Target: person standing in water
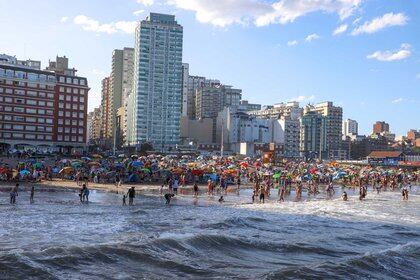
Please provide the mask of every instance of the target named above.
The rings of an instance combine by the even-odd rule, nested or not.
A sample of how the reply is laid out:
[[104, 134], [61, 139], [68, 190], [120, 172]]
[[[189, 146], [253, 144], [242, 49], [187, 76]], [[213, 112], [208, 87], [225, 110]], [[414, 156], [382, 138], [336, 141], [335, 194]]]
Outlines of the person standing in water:
[[18, 189], [19, 185], [20, 184], [16, 183], [15, 187], [12, 188], [10, 194], [10, 204], [15, 204], [16, 202], [16, 198], [18, 195]]
[[348, 196], [346, 192], [344, 191], [342, 195], [342, 199], [343, 201], [347, 201], [348, 200]]
[[134, 199], [135, 195], [135, 189], [136, 188], [132, 187], [128, 190], [127, 195], [129, 198], [129, 205], [132, 206], [133, 204]]
[[33, 186], [31, 187], [30, 196], [30, 203], [33, 204], [34, 203], [34, 199], [35, 187]]
[[194, 193], [194, 197], [198, 197], [199, 191], [198, 185], [197, 182], [195, 182], [193, 188]]

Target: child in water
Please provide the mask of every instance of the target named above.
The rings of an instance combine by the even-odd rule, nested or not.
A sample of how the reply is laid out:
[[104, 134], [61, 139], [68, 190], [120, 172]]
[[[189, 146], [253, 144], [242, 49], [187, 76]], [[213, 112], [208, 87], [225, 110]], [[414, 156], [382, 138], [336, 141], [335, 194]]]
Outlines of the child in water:
[[342, 199], [343, 201], [347, 201], [348, 199], [347, 193], [344, 191], [342, 195]]
[[122, 197], [123, 202], [122, 205], [125, 206], [126, 204], [126, 195], [123, 195], [123, 199]]

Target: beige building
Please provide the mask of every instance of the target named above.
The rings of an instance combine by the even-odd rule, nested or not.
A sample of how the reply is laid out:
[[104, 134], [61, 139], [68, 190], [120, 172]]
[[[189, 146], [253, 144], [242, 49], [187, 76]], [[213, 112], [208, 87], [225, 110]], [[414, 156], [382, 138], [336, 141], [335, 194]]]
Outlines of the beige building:
[[181, 117], [181, 139], [183, 144], [187, 144], [191, 142], [195, 144], [207, 144], [213, 142], [213, 119], [208, 118], [206, 119], [201, 119], [193, 120], [188, 118], [188, 116]]
[[112, 116], [110, 102], [111, 104], [110, 87], [110, 77], [107, 77], [102, 80], [102, 85], [101, 106], [101, 113], [100, 120], [101, 118], [100, 127], [100, 137], [103, 138], [111, 138], [112, 136], [112, 129], [111, 118]]
[[273, 106], [266, 106], [260, 110], [256, 110], [250, 111], [248, 113], [257, 117], [264, 118], [278, 119], [282, 117], [288, 118], [286, 117], [288, 117], [292, 119], [293, 120], [298, 120], [302, 115], [303, 109], [299, 107], [299, 102], [292, 101], [294, 102], [291, 102], [274, 104]]
[[101, 120], [101, 112], [100, 108], [95, 108], [94, 111], [93, 111], [88, 114], [88, 118], [87, 123], [88, 123], [87, 128], [87, 143], [92, 143], [99, 139], [100, 138]]

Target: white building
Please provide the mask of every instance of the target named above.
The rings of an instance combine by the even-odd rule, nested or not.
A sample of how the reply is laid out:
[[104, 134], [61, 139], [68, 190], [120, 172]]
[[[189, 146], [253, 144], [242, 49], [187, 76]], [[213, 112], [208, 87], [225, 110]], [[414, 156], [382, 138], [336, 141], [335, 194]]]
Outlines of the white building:
[[350, 119], [347, 119], [343, 121], [342, 132], [343, 139], [346, 139], [347, 136], [351, 136], [358, 135], [358, 122], [354, 120]]
[[282, 144], [284, 145], [284, 157], [299, 157], [300, 153], [300, 121], [297, 119], [292, 119], [289, 117], [282, 117], [279, 119], [272, 119], [272, 142]]
[[138, 145], [144, 142], [150, 142], [158, 150], [165, 150], [180, 143], [180, 128], [182, 108], [183, 83], [182, 72], [183, 27], [177, 22], [174, 15], [151, 13], [145, 20], [141, 21], [136, 29], [135, 46], [135, 69], [133, 89], [130, 95], [127, 111], [127, 139], [129, 145]]

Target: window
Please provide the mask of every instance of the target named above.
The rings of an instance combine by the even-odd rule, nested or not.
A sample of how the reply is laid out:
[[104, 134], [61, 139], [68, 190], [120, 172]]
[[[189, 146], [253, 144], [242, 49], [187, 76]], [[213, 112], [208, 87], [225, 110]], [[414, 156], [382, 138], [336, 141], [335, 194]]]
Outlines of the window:
[[78, 105], [77, 104], [73, 104], [72, 107], [73, 110], [77, 110], [78, 109]]
[[74, 94], [78, 94], [78, 90], [79, 91], [77, 88], [73, 88], [73, 92]]
[[83, 128], [79, 128], [78, 131], [79, 134], [83, 134]]
[[66, 96], [66, 101], [71, 101], [72, 97], [69, 95]]
[[50, 135], [46, 135], [45, 138], [45, 140], [52, 140], [52, 136]]
[[28, 131], [35, 131], [36, 130], [36, 126], [28, 126], [27, 124], [26, 129]]
[[66, 135], [64, 138], [65, 141], [69, 141], [69, 136]]
[[62, 101], [64, 101], [64, 95], [60, 94], [59, 96], [59, 100]]
[[5, 93], [10, 94], [14, 93], [13, 92], [13, 90], [9, 88], [6, 88], [5, 91]]
[[34, 73], [28, 73], [27, 76], [28, 80], [33, 81], [37, 81], [38, 79], [38, 75]]
[[72, 122], [71, 122], [73, 126], [77, 126], [77, 120], [72, 120]]
[[69, 111], [67, 111], [66, 113], [65, 111], [65, 116], [67, 117], [71, 117], [69, 116], [71, 115]]
[[[65, 90], [63, 86], [60, 86], [59, 91], [61, 92], [65, 92]], [[61, 80], [61, 77], [60, 78]]]
[[61, 133], [63, 132], [63, 127], [58, 127], [58, 132]]
[[47, 98], [52, 99], [54, 98], [54, 94], [50, 93], [48, 93], [47, 96]]
[[73, 118], [77, 118], [77, 112], [73, 112], [72, 115]]
[[62, 135], [58, 135], [57, 138], [58, 141], [62, 141], [63, 139]]
[[66, 78], [66, 83], [70, 83], [68, 84], [72, 83], [72, 79], [69, 77]]
[[35, 139], [35, 135], [33, 134], [26, 134], [25, 137], [27, 139]]
[[15, 130], [23, 130], [24, 128], [24, 126], [22, 125], [14, 125], [13, 128]]
[[47, 132], [52, 132], [52, 127], [46, 127], [45, 130]]
[[74, 142], [75, 142], [77, 138], [75, 137], [77, 136], [71, 136], [71, 141]]
[[83, 136], [79, 136], [78, 138], [78, 142], [83, 142]]
[[39, 93], [39, 97], [44, 98], [46, 97], [46, 93], [44, 92], [39, 92], [38, 95]]
[[65, 106], [66, 109], [71, 109], [71, 104], [69, 103], [68, 102]]
[[12, 102], [13, 99], [11, 97], [7, 97], [3, 100], [5, 100], [5, 102], [9, 103], [13, 103]]
[[63, 117], [64, 116], [64, 112], [63, 111], [59, 111], [58, 114], [58, 116]]
[[41, 106], [45, 106], [46, 104], [46, 102], [44, 101], [38, 101], [38, 105]]
[[38, 123], [45, 123], [45, 118], [38, 118]]
[[23, 90], [15, 90], [15, 94], [18, 95], [25, 95], [25, 91]]
[[73, 84], [77, 84], [75, 85], [79, 84], [79, 83], [78, 79], [73, 79]]
[[63, 124], [63, 119], [58, 119], [58, 124], [61, 125]]
[[45, 110], [43, 109], [38, 109], [38, 114], [43, 114], [44, 115], [45, 114]]
[[68, 119], [65, 120], [65, 125], [70, 125], [70, 120]]
[[53, 124], [53, 119], [48, 119], [50, 118], [46, 119], [46, 123], [49, 124]]
[[84, 124], [84, 122], [83, 121], [79, 121], [79, 126], [83, 126]]
[[60, 102], [59, 104], [59, 108], [62, 109], [64, 108], [64, 103]]
[[[35, 100], [26, 100], [26, 103], [29, 105], [37, 105], [37, 101]], [[23, 101], [24, 100], [21, 100], [21, 104]], [[17, 103], [19, 103], [18, 101]]]
[[16, 112], [23, 113], [24, 112], [24, 108], [22, 107], [14, 107], [14, 111]]
[[4, 111], [9, 112], [13, 111], [12, 110], [12, 107], [6, 106], [5, 108], [4, 106]]
[[72, 128], [71, 131], [72, 134], [76, 134], [77, 131], [76, 128]]
[[85, 85], [86, 83], [87, 82], [83, 79], [80, 80], [80, 85]]
[[16, 138], [23, 138], [23, 134], [21, 133], [13, 133], [13, 137]]
[[24, 122], [25, 121], [25, 117], [21, 116], [15, 116], [13, 117], [14, 121]]
[[32, 117], [26, 117], [26, 121], [31, 123], [35, 123], [36, 122], [36, 118]]
[[8, 121], [6, 120], [12, 120], [12, 116], [10, 115], [4, 115], [4, 120]]
[[46, 114], [49, 115], [53, 115], [53, 110], [46, 110]]
[[83, 119], [84, 117], [84, 113], [79, 113], [79, 118]]
[[80, 92], [79, 90], [80, 95], [84, 95], [85, 91], [86, 90], [80, 89]]
[[37, 129], [37, 131], [41, 131], [41, 132], [45, 131], [45, 127], [43, 126], [38, 126]]
[[73, 90], [69, 87], [67, 87], [66, 90], [67, 93], [71, 93], [72, 91]]
[[79, 105], [79, 110], [83, 111], [84, 109], [84, 105]]
[[80, 102], [83, 103], [84, 103], [84, 99], [85, 101], [84, 97], [80, 97]]
[[37, 112], [37, 110], [35, 109], [31, 109], [27, 108], [26, 111], [26, 113], [31, 114], [36, 114]]
[[3, 137], [6, 138], [11, 138], [11, 133], [3, 133]]
[[27, 96], [36, 97], [37, 97], [37, 92], [33, 91], [27, 91]]
[[44, 139], [44, 135], [37, 135], [37, 139], [39, 140], [43, 140]]
[[73, 96], [72, 100], [74, 101], [72, 102], [77, 102], [78, 101], [78, 97], [77, 96]]
[[66, 82], [65, 81], [65, 78], [61, 76], [59, 78], [59, 82], [62, 83]]
[[4, 129], [11, 129], [12, 128], [11, 124], [5, 124], [3, 125]]

